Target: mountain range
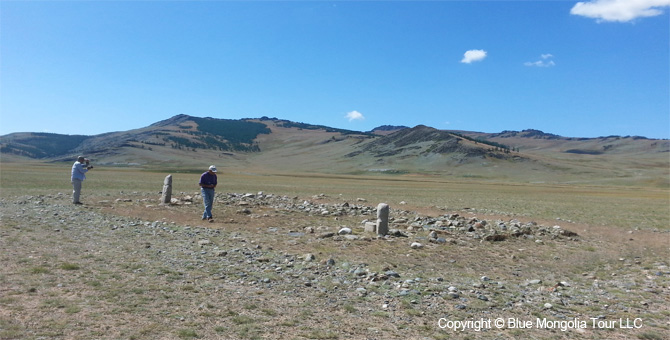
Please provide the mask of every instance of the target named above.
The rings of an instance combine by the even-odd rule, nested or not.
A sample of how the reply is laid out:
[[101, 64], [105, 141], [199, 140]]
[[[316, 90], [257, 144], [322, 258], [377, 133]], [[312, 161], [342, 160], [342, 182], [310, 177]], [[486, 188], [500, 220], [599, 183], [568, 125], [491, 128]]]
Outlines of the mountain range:
[[640, 185], [666, 188], [670, 186], [670, 141], [634, 136], [612, 136], [593, 138], [578, 138], [564, 137], [536, 130], [510, 131], [491, 133], [437, 129], [422, 125], [413, 127], [384, 125], [368, 132], [353, 131], [266, 117], [235, 120], [178, 115], [149, 126], [128, 131], [112, 132], [92, 136], [29, 132], [0, 136], [1, 162], [71, 162], [79, 155], [85, 155], [98, 166], [138, 166], [151, 169], [196, 170], [213, 164], [236, 171], [252, 172], [341, 174], [345, 175], [382, 174], [437, 176], [449, 179], [471, 179], [522, 182]]

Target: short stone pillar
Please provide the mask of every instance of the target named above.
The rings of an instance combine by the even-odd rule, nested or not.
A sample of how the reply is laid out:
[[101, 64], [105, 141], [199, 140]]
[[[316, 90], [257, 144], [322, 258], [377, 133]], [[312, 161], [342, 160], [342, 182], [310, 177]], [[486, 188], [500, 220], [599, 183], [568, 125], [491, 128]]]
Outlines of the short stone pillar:
[[388, 204], [384, 203], [380, 203], [377, 208], [377, 226], [376, 230], [378, 235], [384, 236], [388, 234], [389, 213], [390, 209]]
[[169, 175], [165, 177], [162, 193], [162, 195], [160, 203], [163, 204], [169, 204], [171, 203], [172, 183], [172, 175]]
[[377, 231], [377, 223], [375, 222], [365, 222], [364, 229], [365, 232], [370, 233], [376, 233]]

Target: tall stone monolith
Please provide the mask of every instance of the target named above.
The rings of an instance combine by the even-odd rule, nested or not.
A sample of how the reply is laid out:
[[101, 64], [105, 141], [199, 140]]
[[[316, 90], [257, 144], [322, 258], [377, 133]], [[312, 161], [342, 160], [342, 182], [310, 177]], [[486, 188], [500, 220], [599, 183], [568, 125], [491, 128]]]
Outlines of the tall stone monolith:
[[172, 175], [169, 175], [165, 177], [162, 194], [161, 200], [161, 204], [170, 204], [171, 200], [172, 186]]
[[388, 234], [389, 212], [390, 209], [388, 204], [384, 203], [380, 203], [377, 208], [377, 226], [376, 230], [378, 235], [384, 236]]

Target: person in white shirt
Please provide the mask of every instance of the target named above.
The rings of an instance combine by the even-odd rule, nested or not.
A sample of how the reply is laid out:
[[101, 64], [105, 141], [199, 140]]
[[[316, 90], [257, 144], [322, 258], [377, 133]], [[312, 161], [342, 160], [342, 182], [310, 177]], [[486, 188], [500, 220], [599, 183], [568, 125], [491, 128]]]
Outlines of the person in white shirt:
[[93, 168], [93, 166], [89, 166], [89, 162], [84, 156], [79, 156], [76, 162], [73, 164], [71, 174], [71, 181], [73, 188], [73, 204], [79, 205], [83, 204], [80, 201], [80, 195], [82, 186], [82, 182], [86, 179], [85, 173], [89, 170]]

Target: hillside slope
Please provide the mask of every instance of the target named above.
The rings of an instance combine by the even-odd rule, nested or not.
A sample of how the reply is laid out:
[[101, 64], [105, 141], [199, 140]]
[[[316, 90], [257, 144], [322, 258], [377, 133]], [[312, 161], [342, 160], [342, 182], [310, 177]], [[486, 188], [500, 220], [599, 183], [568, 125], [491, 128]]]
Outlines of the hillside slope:
[[100, 166], [142, 166], [148, 168], [193, 170], [216, 164], [225, 169], [252, 172], [321, 173], [330, 174], [406, 174], [436, 176], [452, 178], [526, 182], [645, 185], [668, 187], [670, 175], [670, 141], [633, 137], [567, 138], [535, 130], [507, 131], [498, 134], [462, 131], [444, 131], [421, 125], [412, 128], [398, 127], [377, 130], [385, 133], [352, 131], [271, 118], [232, 120], [178, 115], [143, 128], [91, 136], [76, 136], [36, 133], [19, 133], [0, 136], [0, 148], [3, 162], [35, 160], [46, 162], [70, 162], [79, 154], [85, 155]]
[[535, 130], [524, 130], [522, 131], [507, 131], [497, 133], [461, 132], [471, 138], [504, 144], [509, 146], [530, 158], [551, 165], [556, 168], [556, 174], [566, 173], [573, 174], [574, 178], [566, 181], [572, 182], [579, 181], [583, 177], [592, 183], [613, 182], [624, 182], [642, 184], [650, 184], [656, 186], [668, 186], [670, 178], [670, 141], [634, 136], [610, 136], [594, 138], [584, 138], [564, 137]]

